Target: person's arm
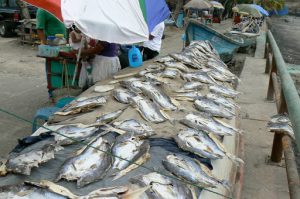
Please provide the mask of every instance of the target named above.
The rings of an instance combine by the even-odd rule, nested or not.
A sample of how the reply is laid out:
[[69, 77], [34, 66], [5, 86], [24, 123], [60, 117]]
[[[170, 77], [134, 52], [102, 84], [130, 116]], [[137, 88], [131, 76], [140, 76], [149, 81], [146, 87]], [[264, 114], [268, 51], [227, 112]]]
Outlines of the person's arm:
[[46, 17], [44, 12], [45, 12], [44, 10], [40, 9], [38, 9], [36, 17], [37, 21], [37, 26], [36, 24], [37, 32], [38, 36], [41, 41], [42, 44], [46, 44], [47, 42], [45, 34], [46, 22]]
[[93, 55], [101, 53], [102, 50], [103, 52], [104, 46], [99, 42], [98, 42], [95, 47], [93, 47], [86, 49], [82, 49], [81, 52], [81, 56], [84, 56], [82, 57], [86, 56]]

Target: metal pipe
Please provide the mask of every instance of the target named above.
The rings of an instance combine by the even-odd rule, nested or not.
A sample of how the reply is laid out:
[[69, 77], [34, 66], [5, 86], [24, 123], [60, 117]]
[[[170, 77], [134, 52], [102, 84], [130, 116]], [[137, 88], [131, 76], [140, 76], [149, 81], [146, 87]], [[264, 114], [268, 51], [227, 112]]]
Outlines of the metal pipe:
[[275, 58], [278, 74], [279, 74], [282, 86], [282, 88], [287, 105], [289, 115], [295, 135], [297, 147], [300, 152], [300, 99], [297, 90], [291, 77], [288, 71], [287, 72], [287, 68], [280, 51], [272, 34], [270, 30], [268, 32], [268, 38], [272, 49], [273, 55]]
[[285, 161], [286, 167], [287, 176], [290, 198], [293, 199], [299, 199], [300, 197], [300, 182], [296, 164], [295, 159], [294, 153], [291, 144], [291, 139], [289, 136], [285, 135], [282, 139], [282, 144], [284, 152]]

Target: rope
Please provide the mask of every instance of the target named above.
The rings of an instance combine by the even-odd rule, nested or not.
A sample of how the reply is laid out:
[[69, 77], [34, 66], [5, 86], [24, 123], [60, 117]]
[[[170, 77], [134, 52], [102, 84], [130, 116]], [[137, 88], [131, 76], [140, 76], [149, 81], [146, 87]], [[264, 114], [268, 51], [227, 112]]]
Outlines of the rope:
[[[145, 166], [123, 158], [115, 155], [111, 153], [100, 149], [91, 145], [91, 143], [81, 141], [73, 138], [52, 130], [46, 127], [41, 125], [36, 125], [54, 133], [64, 137], [73, 141], [76, 143], [82, 144], [88, 148], [92, 148], [116, 158], [129, 162], [130, 164], [134, 164], [145, 169], [149, 170], [149, 171], [158, 173], [162, 175], [170, 178], [180, 182], [184, 184], [193, 186], [194, 187], [202, 189], [217, 195], [230, 199], [235, 199], [232, 197], [230, 197], [217, 192], [200, 186], [178, 178], [174, 176], [168, 174], [164, 174], [163, 172], [155, 170], [156, 169], [150, 168]], [[0, 112], [2, 112], [13, 117], [30, 124], [32, 125], [32, 122], [16, 114], [1, 108], [0, 107]]]

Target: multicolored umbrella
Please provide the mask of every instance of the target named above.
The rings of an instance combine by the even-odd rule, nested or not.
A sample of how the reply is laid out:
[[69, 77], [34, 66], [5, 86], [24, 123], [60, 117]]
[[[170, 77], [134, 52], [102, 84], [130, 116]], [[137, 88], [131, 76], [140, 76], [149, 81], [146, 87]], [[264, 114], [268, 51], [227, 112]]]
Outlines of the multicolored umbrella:
[[49, 12], [55, 16], [60, 20], [68, 27], [74, 24], [85, 34], [91, 38], [114, 43], [125, 44], [129, 44], [141, 42], [148, 40], [149, 34], [155, 26], [169, 17], [170, 12], [165, 0], [85, 0], [23, 0], [32, 5], [41, 8]]
[[251, 4], [251, 6], [258, 10], [263, 16], [269, 16], [269, 15], [268, 11], [264, 9], [264, 8], [259, 5], [255, 4]]
[[215, 1], [210, 1], [210, 2], [213, 6], [213, 7], [217, 9], [224, 10], [225, 9], [223, 5], [219, 2]]
[[232, 10], [237, 10], [239, 12], [245, 12], [250, 14], [248, 15], [250, 15], [257, 18], [262, 17], [262, 14], [255, 8], [250, 5], [252, 4], [238, 4], [237, 6], [232, 8]]
[[213, 6], [209, 1], [205, 0], [192, 0], [190, 1], [184, 5], [184, 9], [192, 9], [205, 10], [212, 9], [213, 7]]

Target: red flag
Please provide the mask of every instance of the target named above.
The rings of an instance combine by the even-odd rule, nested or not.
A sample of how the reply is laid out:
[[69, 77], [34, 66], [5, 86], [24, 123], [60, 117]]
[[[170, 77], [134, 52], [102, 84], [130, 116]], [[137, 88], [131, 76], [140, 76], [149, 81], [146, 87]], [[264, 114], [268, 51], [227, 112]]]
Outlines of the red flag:
[[55, 16], [61, 21], [63, 22], [63, 20], [61, 10], [61, 0], [23, 0], [26, 2], [36, 7], [41, 8], [47, 11]]

